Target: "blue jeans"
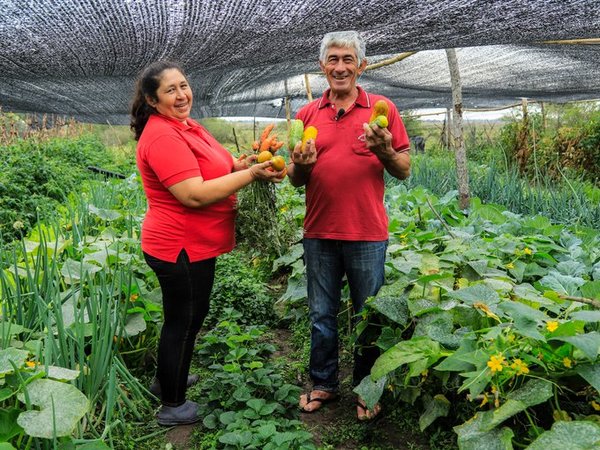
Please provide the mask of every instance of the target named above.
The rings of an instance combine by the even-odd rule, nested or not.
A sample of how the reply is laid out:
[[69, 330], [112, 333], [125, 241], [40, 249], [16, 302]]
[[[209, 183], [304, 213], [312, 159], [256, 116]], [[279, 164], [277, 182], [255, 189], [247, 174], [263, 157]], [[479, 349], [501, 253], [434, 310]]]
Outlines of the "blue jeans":
[[[308, 286], [308, 297], [311, 325], [311, 337], [310, 374], [314, 389], [335, 392], [339, 389], [338, 370], [338, 326], [337, 317], [339, 312], [344, 273], [347, 278], [355, 314], [361, 311], [367, 298], [376, 294], [384, 282], [384, 265], [388, 241], [349, 241], [305, 238], [303, 242]], [[363, 378], [368, 375], [379, 354], [379, 349], [370, 342], [365, 342], [365, 337], [368, 333], [363, 332], [359, 338], [354, 353], [353, 386], [358, 385]]]

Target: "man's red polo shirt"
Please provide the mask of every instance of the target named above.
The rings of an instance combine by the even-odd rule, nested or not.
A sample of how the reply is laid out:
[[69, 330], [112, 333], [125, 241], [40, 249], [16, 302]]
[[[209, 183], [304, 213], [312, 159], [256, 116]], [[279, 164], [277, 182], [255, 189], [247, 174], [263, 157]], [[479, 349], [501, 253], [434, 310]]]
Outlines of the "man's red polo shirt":
[[368, 122], [375, 102], [381, 98], [389, 103], [388, 128], [393, 137], [392, 146], [396, 151], [404, 152], [409, 150], [409, 139], [400, 116], [394, 104], [383, 96], [366, 93], [362, 88], [358, 87], [359, 94], [355, 103], [340, 118], [328, 98], [329, 90], [325, 92], [321, 98], [306, 105], [297, 113], [297, 118], [303, 120], [305, 127], [312, 125], [318, 129], [318, 135], [316, 140], [317, 160], [306, 186], [306, 204], [307, 208], [304, 226], [304, 237], [311, 238], [364, 241], [380, 241], [388, 239], [388, 220], [383, 201], [384, 191], [384, 166], [374, 154], [367, 149], [365, 142], [360, 138], [364, 135], [363, 124]]

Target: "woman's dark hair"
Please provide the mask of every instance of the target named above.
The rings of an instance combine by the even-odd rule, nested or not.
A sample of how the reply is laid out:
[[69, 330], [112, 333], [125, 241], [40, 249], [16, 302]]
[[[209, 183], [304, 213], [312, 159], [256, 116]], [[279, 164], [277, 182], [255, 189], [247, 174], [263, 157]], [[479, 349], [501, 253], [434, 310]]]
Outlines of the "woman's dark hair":
[[151, 64], [142, 71], [136, 82], [136, 87], [134, 97], [131, 106], [131, 118], [130, 127], [135, 135], [135, 140], [139, 140], [145, 126], [150, 116], [157, 111], [146, 102], [146, 96], [158, 102], [157, 90], [160, 84], [161, 76], [164, 71], [170, 69], [176, 69], [185, 76], [183, 69], [177, 63], [170, 61], [158, 61]]

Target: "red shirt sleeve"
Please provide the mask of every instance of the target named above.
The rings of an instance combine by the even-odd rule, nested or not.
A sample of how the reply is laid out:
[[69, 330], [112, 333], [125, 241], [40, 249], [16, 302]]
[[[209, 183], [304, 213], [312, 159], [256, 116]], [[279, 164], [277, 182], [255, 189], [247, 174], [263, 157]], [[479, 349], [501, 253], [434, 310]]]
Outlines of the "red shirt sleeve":
[[197, 159], [187, 143], [181, 137], [174, 135], [164, 135], [153, 141], [146, 149], [146, 159], [148, 164], [154, 172], [162, 184], [167, 188], [179, 182], [189, 178], [202, 176]]

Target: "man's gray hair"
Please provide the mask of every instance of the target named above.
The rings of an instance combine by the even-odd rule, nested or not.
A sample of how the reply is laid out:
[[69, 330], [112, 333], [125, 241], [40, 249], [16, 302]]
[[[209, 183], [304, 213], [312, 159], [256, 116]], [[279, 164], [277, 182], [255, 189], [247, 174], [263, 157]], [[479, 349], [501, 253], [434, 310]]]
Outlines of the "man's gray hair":
[[332, 47], [353, 48], [356, 52], [358, 60], [358, 65], [360, 65], [365, 57], [366, 51], [365, 42], [357, 31], [352, 30], [348, 31], [331, 32], [326, 34], [325, 35], [322, 40], [320, 50], [320, 61], [325, 63], [327, 52], [331, 46]]

